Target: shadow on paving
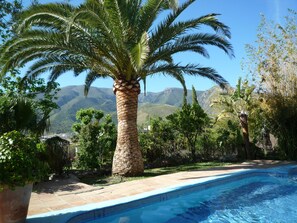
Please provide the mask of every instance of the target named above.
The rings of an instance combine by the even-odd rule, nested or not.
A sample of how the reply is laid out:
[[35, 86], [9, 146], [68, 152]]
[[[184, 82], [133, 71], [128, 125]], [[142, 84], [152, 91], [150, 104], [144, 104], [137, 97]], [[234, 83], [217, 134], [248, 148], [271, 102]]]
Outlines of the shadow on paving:
[[92, 186], [81, 184], [78, 179], [76, 177], [69, 175], [71, 176], [61, 178], [57, 178], [52, 180], [38, 183], [34, 185], [33, 190], [36, 193], [48, 193], [52, 194], [58, 192], [72, 192], [78, 190], [85, 189]]

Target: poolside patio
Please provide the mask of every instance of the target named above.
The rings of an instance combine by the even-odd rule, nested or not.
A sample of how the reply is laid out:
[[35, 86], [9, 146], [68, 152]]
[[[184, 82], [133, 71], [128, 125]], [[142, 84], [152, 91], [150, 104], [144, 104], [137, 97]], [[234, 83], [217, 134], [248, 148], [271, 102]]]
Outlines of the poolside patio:
[[158, 189], [177, 185], [202, 178], [212, 176], [240, 171], [245, 169], [266, 168], [288, 164], [296, 164], [296, 162], [290, 162], [266, 160], [255, 160], [251, 161], [207, 170], [190, 171], [158, 176], [144, 179], [126, 182], [103, 187], [95, 187], [79, 182], [79, 180], [74, 177], [67, 179], [51, 182], [41, 183], [36, 186], [38, 192], [33, 192], [31, 198], [29, 209], [29, 216], [54, 211], [75, 207], [87, 204], [96, 203], [100, 202], [134, 195]]

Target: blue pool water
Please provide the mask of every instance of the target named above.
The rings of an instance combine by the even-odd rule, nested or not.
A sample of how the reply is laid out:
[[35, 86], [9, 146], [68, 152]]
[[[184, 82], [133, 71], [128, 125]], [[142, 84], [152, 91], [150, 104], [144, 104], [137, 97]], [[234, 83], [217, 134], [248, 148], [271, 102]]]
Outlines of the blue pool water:
[[242, 222], [282, 222], [286, 223], [293, 222], [297, 222], [297, 175], [293, 174], [289, 174], [259, 173], [240, 175], [231, 180], [225, 179], [202, 185], [184, 189], [184, 192], [175, 193], [173, 192], [165, 197], [162, 201], [141, 205], [140, 207], [125, 211], [121, 210], [112, 215], [92, 220], [76, 221], [86, 223], [184, 223], [207, 222], [214, 222], [218, 223], [225, 222], [235, 223]]

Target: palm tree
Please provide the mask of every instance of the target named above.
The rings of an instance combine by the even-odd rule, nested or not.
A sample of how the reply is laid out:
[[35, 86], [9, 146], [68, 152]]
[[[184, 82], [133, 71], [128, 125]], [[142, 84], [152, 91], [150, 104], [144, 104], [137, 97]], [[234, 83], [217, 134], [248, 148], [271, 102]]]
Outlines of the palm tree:
[[38, 137], [44, 134], [45, 131], [49, 129], [50, 120], [49, 122], [50, 113], [54, 110], [58, 108], [58, 105], [54, 102], [59, 89], [57, 88], [58, 84], [55, 82], [50, 82], [45, 85], [44, 79], [39, 78], [33, 79], [28, 79], [17, 77], [17, 71], [13, 70], [10, 72], [10, 76], [0, 80], [0, 135], [8, 131], [16, 130], [26, 134], [30, 134]]
[[[13, 98], [6, 95], [0, 95], [0, 135], [10, 131], [16, 130], [25, 133], [34, 134], [32, 135], [40, 136], [44, 132], [47, 127], [48, 122], [47, 121], [49, 114], [42, 114], [38, 115], [37, 113], [36, 106], [33, 100], [29, 98], [27, 98], [20, 96]], [[42, 115], [42, 117], [39, 116]]]
[[224, 109], [217, 115], [217, 121], [223, 118], [235, 119], [238, 118], [239, 122], [241, 128], [244, 145], [245, 159], [249, 159], [253, 158], [250, 146], [249, 133], [248, 117], [248, 113], [252, 111], [255, 105], [253, 98], [253, 92], [256, 86], [250, 86], [247, 80], [243, 81], [239, 78], [235, 89], [229, 88], [227, 94], [223, 92], [222, 96], [215, 100], [211, 106], [218, 105]]
[[[26, 73], [27, 77], [33, 78], [44, 72], [50, 72], [50, 80], [54, 80], [67, 71], [73, 71], [75, 76], [86, 72], [85, 88], [86, 95], [92, 83], [98, 78], [111, 77], [114, 81], [113, 90], [116, 96], [117, 103], [118, 133], [117, 144], [113, 162], [113, 174], [131, 176], [143, 173], [143, 164], [141, 152], [139, 147], [136, 120], [137, 116], [138, 96], [140, 92], [140, 81], [146, 82], [146, 78], [158, 74], [162, 74], [174, 77], [185, 87], [184, 74], [206, 77], [223, 86], [227, 82], [214, 69], [200, 66], [196, 64], [189, 64], [183, 65], [174, 61], [173, 55], [182, 52], [191, 51], [206, 57], [210, 57], [203, 45], [212, 45], [221, 49], [229, 55], [233, 56], [232, 46], [228, 41], [230, 34], [229, 28], [217, 20], [217, 14], [210, 14], [185, 21], [178, 20], [179, 15], [192, 4], [195, 0], [188, 0], [180, 6], [173, 0], [87, 0], [82, 4], [76, 7], [66, 3], [37, 5], [31, 7], [20, 15], [17, 30], [17, 36], [5, 44], [1, 51], [2, 71], [2, 77], [10, 67], [21, 66], [31, 61], [33, 63]], [[202, 25], [208, 26], [214, 30], [213, 34], [197, 32]], [[162, 11], [167, 11], [167, 16], [161, 21], [156, 19]]]

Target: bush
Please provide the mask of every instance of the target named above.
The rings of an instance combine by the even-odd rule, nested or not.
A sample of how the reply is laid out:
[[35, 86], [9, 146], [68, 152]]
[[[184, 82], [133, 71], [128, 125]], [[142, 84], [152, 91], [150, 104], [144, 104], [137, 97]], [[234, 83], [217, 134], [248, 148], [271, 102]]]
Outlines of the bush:
[[88, 109], [82, 109], [77, 112], [76, 117], [79, 122], [73, 125], [73, 129], [76, 134], [74, 135], [74, 139], [78, 144], [78, 157], [77, 164], [79, 168], [90, 170], [99, 170], [103, 168], [107, 168], [111, 169], [112, 159], [113, 154], [116, 146], [116, 140], [117, 134], [116, 127], [112, 120], [110, 115], [105, 116], [103, 120], [104, 112], [90, 108]]
[[57, 136], [54, 137], [50, 138], [45, 141], [46, 151], [46, 156], [51, 172], [56, 174], [61, 175], [66, 167], [70, 167], [71, 165], [71, 161], [74, 156], [70, 154], [70, 142]]
[[270, 108], [270, 110], [266, 111], [266, 115], [271, 132], [277, 138], [278, 142], [278, 148], [281, 159], [297, 160], [297, 136], [296, 132], [297, 126], [297, 94], [293, 97], [287, 97], [278, 95], [271, 96], [267, 102], [267, 104]]
[[9, 188], [13, 188], [17, 186], [23, 186], [28, 183], [34, 182], [42, 179], [47, 173], [47, 167], [44, 162], [41, 161], [40, 156], [43, 151], [44, 153], [44, 146], [36, 139], [25, 136], [19, 132], [15, 131], [11, 131], [2, 135], [0, 138], [0, 190], [2, 190], [4, 186], [8, 186]]
[[160, 118], [158, 119], [152, 119], [150, 123], [150, 131], [139, 133], [139, 139], [142, 152], [145, 162], [146, 167], [157, 167], [170, 166], [182, 164], [190, 160], [190, 156], [188, 151], [186, 148], [185, 143], [183, 139], [176, 136], [174, 131], [169, 121], [165, 121]]

